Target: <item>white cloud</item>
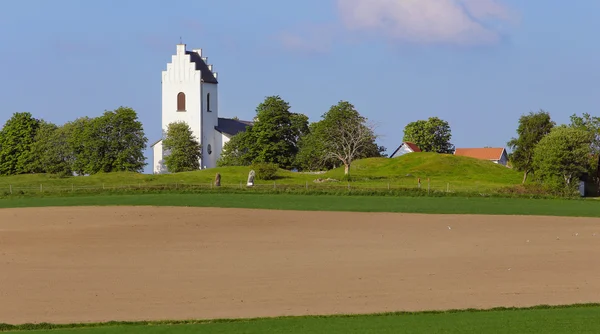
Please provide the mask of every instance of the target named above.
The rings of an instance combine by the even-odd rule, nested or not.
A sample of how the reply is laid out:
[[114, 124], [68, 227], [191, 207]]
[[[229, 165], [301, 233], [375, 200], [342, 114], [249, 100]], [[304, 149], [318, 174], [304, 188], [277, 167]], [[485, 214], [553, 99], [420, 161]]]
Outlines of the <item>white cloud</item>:
[[432, 43], [469, 44], [492, 43], [499, 39], [499, 32], [487, 25], [495, 21], [511, 21], [513, 17], [512, 11], [498, 0], [337, 0], [337, 6], [341, 20], [348, 30], [381, 34], [393, 39], [426, 44]]

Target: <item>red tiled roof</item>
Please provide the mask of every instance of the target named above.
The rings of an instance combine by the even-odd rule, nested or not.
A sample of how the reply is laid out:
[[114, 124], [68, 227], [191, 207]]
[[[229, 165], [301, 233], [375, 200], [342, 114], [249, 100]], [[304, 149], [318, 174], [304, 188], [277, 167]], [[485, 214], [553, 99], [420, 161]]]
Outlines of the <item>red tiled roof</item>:
[[454, 154], [458, 156], [464, 156], [469, 157], [486, 160], [500, 160], [501, 159], [504, 148], [457, 148]]
[[421, 152], [421, 149], [415, 144], [411, 142], [403, 142], [414, 152]]

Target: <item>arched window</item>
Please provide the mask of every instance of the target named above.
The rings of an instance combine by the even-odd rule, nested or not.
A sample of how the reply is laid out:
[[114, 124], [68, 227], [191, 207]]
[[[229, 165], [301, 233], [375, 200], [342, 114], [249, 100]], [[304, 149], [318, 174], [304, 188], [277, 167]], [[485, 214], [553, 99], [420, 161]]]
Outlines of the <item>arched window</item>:
[[185, 111], [186, 109], [186, 100], [185, 95], [183, 92], [179, 92], [177, 96], [177, 111]]
[[210, 93], [208, 93], [207, 96], [206, 104], [207, 106], [207, 111], [210, 112], [211, 112], [210, 105]]
[[210, 155], [212, 152], [211, 146], [212, 145], [208, 144], [207, 149], [208, 154]]

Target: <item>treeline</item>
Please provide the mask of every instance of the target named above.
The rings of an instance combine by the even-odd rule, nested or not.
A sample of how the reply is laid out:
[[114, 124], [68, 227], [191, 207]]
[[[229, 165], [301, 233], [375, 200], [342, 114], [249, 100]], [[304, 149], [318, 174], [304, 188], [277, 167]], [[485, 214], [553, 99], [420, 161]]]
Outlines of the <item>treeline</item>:
[[508, 146], [514, 151], [508, 156], [514, 168], [523, 172], [523, 184], [529, 178], [553, 190], [561, 192], [572, 193], [577, 189], [580, 179], [596, 186], [600, 185], [600, 117], [594, 117], [586, 113], [581, 116], [572, 115], [569, 124], [556, 125], [548, 112], [542, 110], [520, 116], [517, 137], [513, 138], [508, 142]]
[[278, 96], [268, 96], [257, 108], [253, 126], [234, 136], [224, 145], [222, 155], [218, 162], [218, 166], [245, 166], [261, 163], [269, 163], [285, 169], [312, 170], [330, 169], [336, 166], [344, 166], [347, 175], [353, 161], [363, 158], [383, 156], [385, 148], [376, 144], [377, 136], [374, 131], [374, 125], [358, 112], [352, 104], [346, 101], [341, 101], [322, 115], [319, 121], [311, 123], [305, 114], [291, 112], [290, 104]]
[[93, 118], [83, 117], [62, 125], [57, 125], [34, 117], [28, 112], [14, 113], [0, 131], [0, 175], [10, 175], [30, 173], [47, 173], [65, 176], [75, 174], [82, 175], [103, 172], [128, 171], [141, 172], [146, 164], [143, 152], [147, 143], [142, 124], [138, 120], [136, 112], [129, 107], [121, 107], [115, 110], [104, 112], [101, 116]]

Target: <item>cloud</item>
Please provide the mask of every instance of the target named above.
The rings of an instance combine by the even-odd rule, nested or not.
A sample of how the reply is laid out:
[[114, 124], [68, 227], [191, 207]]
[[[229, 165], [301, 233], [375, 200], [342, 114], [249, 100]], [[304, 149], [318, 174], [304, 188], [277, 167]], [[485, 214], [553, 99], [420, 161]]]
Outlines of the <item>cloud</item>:
[[304, 53], [324, 53], [329, 52], [335, 37], [335, 27], [323, 24], [304, 24], [289, 31], [284, 31], [275, 36], [282, 46], [287, 49]]
[[498, 0], [337, 0], [337, 8], [342, 24], [350, 31], [381, 35], [397, 41], [404, 41], [422, 44], [455, 44], [462, 45], [485, 44], [497, 42], [500, 38], [499, 29], [491, 27], [494, 23], [511, 22], [514, 18], [514, 13], [505, 5]]

